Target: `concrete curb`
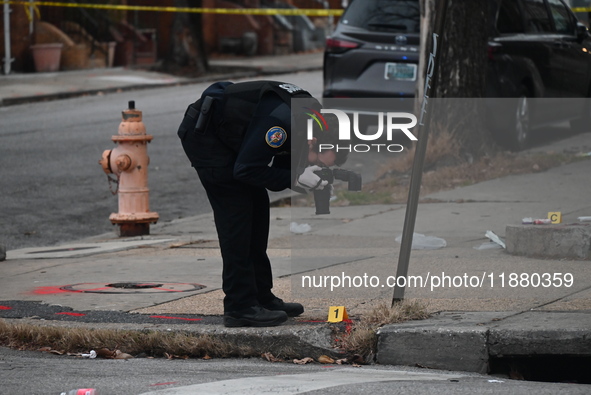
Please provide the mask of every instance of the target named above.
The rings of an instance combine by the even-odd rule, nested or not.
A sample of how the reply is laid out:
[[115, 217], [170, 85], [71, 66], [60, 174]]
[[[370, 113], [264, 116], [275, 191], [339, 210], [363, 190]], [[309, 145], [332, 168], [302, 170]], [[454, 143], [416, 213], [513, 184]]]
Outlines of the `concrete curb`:
[[511, 254], [533, 257], [538, 257], [564, 259], [587, 260], [591, 259], [591, 224], [571, 224], [567, 225], [508, 225], [506, 228], [506, 242], [507, 252]]
[[495, 325], [491, 326], [488, 341], [488, 352], [491, 357], [551, 355], [591, 356], [591, 319], [587, 312], [565, 312], [531, 311], [509, 317]]
[[[533, 361], [539, 357], [591, 357], [591, 318], [587, 312], [563, 312], [531, 311], [526, 313], [503, 312], [448, 312], [440, 313], [429, 319], [385, 326], [378, 330], [376, 363], [384, 365], [405, 365], [434, 369], [482, 373], [490, 373], [494, 361], [524, 357]], [[182, 333], [188, 336], [209, 336], [230, 346], [230, 354], [258, 357], [265, 353], [286, 359], [310, 357], [316, 360], [323, 354], [336, 359], [343, 358], [348, 354], [335, 347], [333, 327], [326, 325], [287, 325], [265, 328], [226, 328], [221, 325], [142, 324], [102, 322], [99, 329], [142, 332]], [[87, 322], [41, 320], [28, 318], [11, 319], [7, 317], [6, 322], [13, 324], [27, 324], [40, 327], [69, 328], [90, 330], [97, 329], [96, 324]]]
[[344, 358], [345, 354], [334, 347], [333, 329], [326, 325], [311, 325], [283, 326], [264, 328], [226, 328], [221, 325], [169, 325], [165, 324], [155, 325], [142, 325], [127, 323], [101, 323], [100, 328], [93, 323], [82, 322], [42, 320], [27, 318], [20, 318], [16, 319], [4, 318], [5, 323], [10, 324], [69, 329], [129, 331], [145, 333], [153, 332], [170, 333], [183, 333], [189, 336], [208, 336], [229, 345], [236, 355], [258, 357], [267, 352], [279, 358], [300, 358], [310, 357], [316, 360], [322, 355], [327, 355], [334, 358]]
[[488, 328], [481, 324], [507, 315], [509, 313], [441, 313], [425, 321], [413, 321], [400, 324], [383, 326], [378, 332], [377, 362], [382, 364], [405, 365], [413, 366], [418, 365], [429, 368], [466, 371], [484, 373], [488, 372], [488, 352], [487, 348]]
[[285, 356], [302, 358], [309, 357], [316, 359], [322, 355], [328, 355], [332, 357], [343, 357], [343, 354], [333, 347], [334, 342], [331, 328], [325, 325], [320, 326], [306, 326], [262, 328], [255, 331], [249, 328], [203, 327], [198, 333], [204, 335], [208, 335], [229, 343], [234, 344], [237, 348], [246, 347], [251, 348], [256, 356], [268, 352], [276, 356]]
[[490, 373], [491, 359], [498, 358], [549, 356], [566, 356], [591, 357], [591, 318], [587, 312], [560, 312], [532, 311], [523, 313], [497, 312], [449, 312], [441, 313], [428, 320], [385, 326], [378, 331], [378, 345], [377, 362], [383, 364], [419, 366], [438, 369], [455, 370], [483, 373]]

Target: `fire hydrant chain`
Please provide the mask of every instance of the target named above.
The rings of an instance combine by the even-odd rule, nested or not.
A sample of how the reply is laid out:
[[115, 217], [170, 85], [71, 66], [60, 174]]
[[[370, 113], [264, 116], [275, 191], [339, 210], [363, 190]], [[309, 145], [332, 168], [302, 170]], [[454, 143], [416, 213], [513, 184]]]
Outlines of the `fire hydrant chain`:
[[[120, 178], [118, 174], [117, 173], [116, 178], [114, 178], [109, 174], [107, 174], [107, 177], [109, 185], [109, 189], [112, 194], [113, 195], [117, 195], [119, 187], [119, 180]], [[115, 184], [116, 186], [114, 191], [112, 185]]]

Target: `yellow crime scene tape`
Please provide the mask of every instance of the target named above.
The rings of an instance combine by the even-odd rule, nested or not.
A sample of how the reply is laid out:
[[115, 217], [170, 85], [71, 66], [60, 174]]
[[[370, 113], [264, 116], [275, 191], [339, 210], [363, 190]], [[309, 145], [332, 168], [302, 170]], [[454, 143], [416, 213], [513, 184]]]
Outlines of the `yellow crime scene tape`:
[[[282, 15], [293, 16], [297, 15], [318, 16], [342, 16], [344, 9], [295, 9], [273, 8], [202, 8], [180, 7], [139, 6], [104, 4], [74, 3], [48, 2], [50, 1], [1, 0], [0, 3], [6, 3], [16, 5], [61, 7], [76, 8], [89, 8], [109, 10], [151, 11], [158, 12], [208, 13], [217, 14], [252, 15]], [[570, 9], [576, 13], [591, 12], [591, 7], [574, 7]]]
[[104, 4], [72, 3], [67, 3], [43, 1], [27, 1], [23, 0], [19, 1], [5, 0], [0, 2], [17, 5], [34, 6], [64, 7], [73, 8], [82, 8], [112, 10], [143, 11], [166, 12], [198, 13], [240, 15], [278, 15], [295, 16], [299, 15], [316, 16], [341, 16], [344, 10], [334, 9], [300, 9], [268, 8], [202, 8], [180, 7], [139, 6]]

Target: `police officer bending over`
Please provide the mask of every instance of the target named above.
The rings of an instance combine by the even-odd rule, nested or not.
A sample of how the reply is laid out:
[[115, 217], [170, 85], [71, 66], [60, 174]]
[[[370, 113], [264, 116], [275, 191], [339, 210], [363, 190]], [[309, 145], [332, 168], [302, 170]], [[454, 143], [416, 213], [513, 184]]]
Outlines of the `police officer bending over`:
[[307, 98], [310, 107], [319, 109], [320, 105], [309, 93], [292, 84], [272, 81], [255, 81], [243, 83], [219, 82], [207, 88], [198, 101], [189, 106], [178, 131], [184, 151], [197, 171], [212, 207], [223, 260], [224, 324], [228, 327], [255, 326], [275, 326], [303, 313], [304, 309], [300, 303], [286, 303], [271, 292], [273, 286], [271, 265], [266, 252], [269, 234], [270, 218], [268, 190], [279, 191], [289, 188], [302, 192], [324, 189], [328, 182], [314, 173], [322, 167], [341, 165], [347, 159], [347, 153], [324, 150], [319, 153], [317, 147], [322, 142], [337, 145], [336, 132], [318, 132], [313, 140], [307, 141], [305, 119], [296, 117], [292, 120], [290, 103], [292, 98]]

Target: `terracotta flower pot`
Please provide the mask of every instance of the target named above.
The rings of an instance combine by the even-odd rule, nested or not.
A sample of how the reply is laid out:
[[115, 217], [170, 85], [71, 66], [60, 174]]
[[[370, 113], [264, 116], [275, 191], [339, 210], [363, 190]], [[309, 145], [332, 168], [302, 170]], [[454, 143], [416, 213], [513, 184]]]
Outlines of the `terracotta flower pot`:
[[51, 43], [47, 44], [38, 44], [30, 46], [32, 53], [37, 73], [38, 72], [51, 72], [58, 71], [60, 67], [60, 61], [63, 44], [59, 43]]

